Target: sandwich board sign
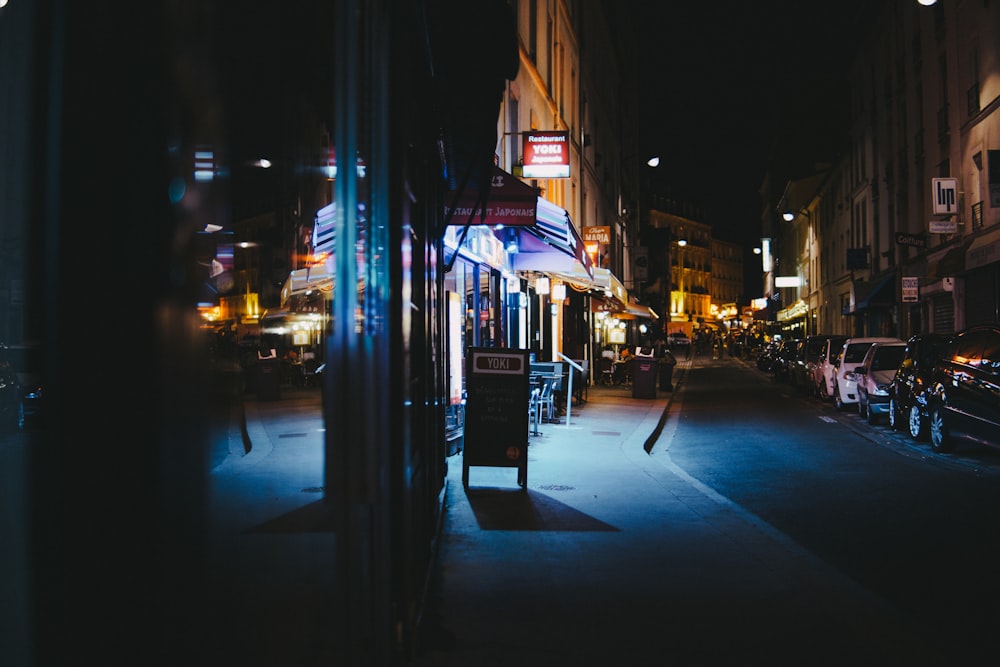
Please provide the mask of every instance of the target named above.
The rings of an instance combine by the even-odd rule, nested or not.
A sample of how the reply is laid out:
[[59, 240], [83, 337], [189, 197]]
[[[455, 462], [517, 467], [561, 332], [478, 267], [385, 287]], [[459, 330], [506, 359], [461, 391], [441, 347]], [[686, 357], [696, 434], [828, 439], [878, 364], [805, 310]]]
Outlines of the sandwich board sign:
[[473, 348], [466, 350], [466, 403], [462, 482], [468, 488], [469, 468], [473, 466], [517, 467], [517, 484], [527, 490], [528, 409], [530, 364], [528, 351], [502, 348]]

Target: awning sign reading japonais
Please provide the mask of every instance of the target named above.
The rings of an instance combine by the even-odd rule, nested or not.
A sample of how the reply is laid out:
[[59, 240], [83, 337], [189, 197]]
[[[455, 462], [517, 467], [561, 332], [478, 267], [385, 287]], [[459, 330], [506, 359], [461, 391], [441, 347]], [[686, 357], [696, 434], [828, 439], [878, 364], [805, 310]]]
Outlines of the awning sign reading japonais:
[[445, 192], [445, 215], [450, 225], [462, 225], [469, 224], [478, 225], [529, 226], [536, 223], [537, 189], [526, 184], [513, 175], [495, 167], [490, 188], [486, 194], [485, 217], [483, 213], [484, 207], [478, 202], [480, 192], [472, 190], [461, 192], [456, 203], [454, 191]]

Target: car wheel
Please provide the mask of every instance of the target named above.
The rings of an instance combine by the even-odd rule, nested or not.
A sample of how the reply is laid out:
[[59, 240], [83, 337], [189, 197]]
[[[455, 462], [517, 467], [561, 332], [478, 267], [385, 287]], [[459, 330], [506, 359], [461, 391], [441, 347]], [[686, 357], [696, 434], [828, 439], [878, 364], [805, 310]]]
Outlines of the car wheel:
[[888, 419], [889, 427], [894, 431], [901, 429], [900, 415], [897, 403], [895, 398], [890, 398], [888, 410]]
[[944, 412], [942, 406], [936, 406], [931, 409], [929, 426], [931, 447], [935, 452], [942, 453], [949, 453], [954, 451], [955, 447], [954, 443], [948, 431], [944, 416]]
[[908, 428], [911, 437], [916, 440], [922, 440], [926, 438], [927, 434], [927, 430], [924, 417], [922, 415], [918, 404], [914, 404], [910, 409], [908, 417]]
[[842, 398], [838, 387], [835, 383], [834, 388], [834, 399], [836, 410], [841, 411], [845, 410], [845, 404]]
[[868, 400], [865, 400], [863, 413], [866, 420], [869, 425], [876, 425], [879, 420], [877, 413], [873, 412], [871, 408]]

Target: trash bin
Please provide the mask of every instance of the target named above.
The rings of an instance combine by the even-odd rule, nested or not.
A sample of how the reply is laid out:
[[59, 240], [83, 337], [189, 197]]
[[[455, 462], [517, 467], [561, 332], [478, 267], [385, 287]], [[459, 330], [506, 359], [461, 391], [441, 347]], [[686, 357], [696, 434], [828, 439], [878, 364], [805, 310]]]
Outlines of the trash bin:
[[659, 361], [659, 389], [665, 391], [672, 391], [672, 374], [677, 362], [675, 357], [669, 350], [665, 350], [663, 355]]
[[256, 365], [256, 391], [258, 400], [278, 400], [280, 396], [281, 368], [279, 359], [274, 358], [269, 358], [265, 359], [258, 359]]
[[633, 398], [650, 399], [656, 399], [657, 360], [652, 357], [637, 356], [631, 361], [632, 369], [632, 382], [633, 390], [632, 394]]

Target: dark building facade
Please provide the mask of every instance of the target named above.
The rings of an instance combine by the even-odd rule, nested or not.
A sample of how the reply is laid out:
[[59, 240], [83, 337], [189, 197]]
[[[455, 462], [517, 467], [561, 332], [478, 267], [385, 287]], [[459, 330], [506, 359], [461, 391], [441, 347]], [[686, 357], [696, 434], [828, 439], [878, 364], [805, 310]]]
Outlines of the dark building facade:
[[200, 305], [209, 297], [232, 306], [231, 323], [214, 331], [237, 349], [245, 336], [266, 347], [263, 321], [305, 299], [284, 297], [282, 281], [316, 261], [310, 233], [318, 210], [335, 210], [327, 267], [324, 336], [304, 339], [311, 355], [324, 361], [326, 430], [324, 512], [336, 533], [336, 549], [327, 555], [339, 582], [333, 635], [339, 664], [401, 664], [415, 650], [446, 468], [443, 277], [444, 191], [479, 184], [490, 174], [501, 91], [517, 70], [516, 36], [504, 1], [474, 12], [451, 0], [313, 3], [146, 3], [14, 1], [0, 10], [3, 104], [0, 127], [5, 163], [0, 190], [4, 267], [3, 338], [36, 340], [44, 346], [47, 418], [9, 474], [24, 502], [15, 534], [25, 547], [1, 575], [17, 593], [5, 602], [4, 616], [20, 620], [9, 632], [9, 664], [68, 664], [88, 658], [110, 664], [191, 664], [191, 656], [215, 654], [225, 640], [212, 634], [213, 602], [204, 593], [212, 559], [206, 518], [212, 511], [208, 461], [239, 399], [213, 374], [219, 347], [207, 345]]

